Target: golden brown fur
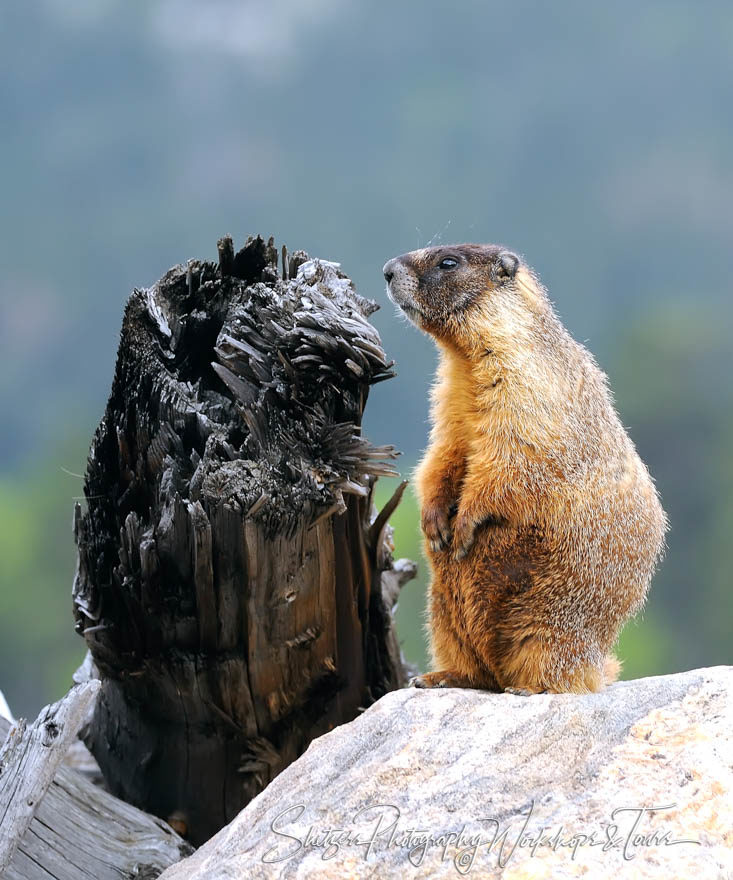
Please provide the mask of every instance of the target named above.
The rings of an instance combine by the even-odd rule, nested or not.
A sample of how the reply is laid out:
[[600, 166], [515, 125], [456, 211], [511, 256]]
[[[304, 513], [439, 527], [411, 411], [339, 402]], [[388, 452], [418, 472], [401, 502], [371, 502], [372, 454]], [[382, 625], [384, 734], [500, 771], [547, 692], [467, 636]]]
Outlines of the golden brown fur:
[[531, 692], [595, 692], [618, 674], [619, 663], [610, 653], [622, 624], [642, 606], [662, 546], [667, 523], [653, 483], [616, 414], [605, 377], [588, 351], [565, 331], [537, 277], [517, 256], [495, 245], [463, 245], [419, 250], [388, 261], [384, 269], [390, 296], [418, 326], [436, 338], [441, 358], [432, 398], [432, 429], [429, 447], [416, 473], [427, 554], [432, 568], [429, 612], [434, 671], [416, 681], [419, 686], [470, 686]]

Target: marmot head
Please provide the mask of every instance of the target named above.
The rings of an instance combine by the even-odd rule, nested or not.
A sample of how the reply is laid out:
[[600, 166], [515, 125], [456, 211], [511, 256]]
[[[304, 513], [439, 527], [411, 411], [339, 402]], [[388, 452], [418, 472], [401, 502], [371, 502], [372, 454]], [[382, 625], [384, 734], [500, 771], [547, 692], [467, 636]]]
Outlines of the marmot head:
[[532, 315], [546, 300], [543, 290], [531, 272], [516, 254], [498, 245], [461, 244], [428, 248], [407, 253], [389, 260], [383, 268], [389, 297], [416, 326], [443, 342], [471, 348], [482, 345], [494, 335], [509, 336], [531, 325]]

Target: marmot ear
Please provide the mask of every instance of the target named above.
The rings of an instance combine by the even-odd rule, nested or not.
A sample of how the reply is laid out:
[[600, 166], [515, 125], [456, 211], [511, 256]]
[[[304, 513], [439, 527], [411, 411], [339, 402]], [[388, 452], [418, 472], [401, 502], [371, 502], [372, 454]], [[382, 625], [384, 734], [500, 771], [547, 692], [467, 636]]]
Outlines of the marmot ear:
[[514, 279], [519, 265], [519, 258], [513, 253], [509, 251], [502, 251], [499, 255], [497, 261], [497, 275], [501, 278]]
[[513, 253], [508, 251], [504, 251], [499, 254], [497, 261], [497, 275], [501, 278], [514, 279], [519, 265], [519, 258]]

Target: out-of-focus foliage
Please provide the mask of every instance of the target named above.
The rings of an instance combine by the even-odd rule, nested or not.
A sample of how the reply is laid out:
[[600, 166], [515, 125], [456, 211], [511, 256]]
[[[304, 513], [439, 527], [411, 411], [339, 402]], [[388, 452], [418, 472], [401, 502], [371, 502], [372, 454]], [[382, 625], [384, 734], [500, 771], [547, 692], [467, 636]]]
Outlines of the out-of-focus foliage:
[[78, 435], [62, 434], [60, 429], [57, 450], [43, 461], [29, 461], [15, 473], [6, 472], [0, 479], [0, 637], [0, 676], [2, 687], [14, 712], [26, 712], [34, 716], [43, 701], [57, 698], [68, 689], [73, 671], [84, 658], [83, 642], [73, 631], [71, 589], [75, 555], [72, 536], [73, 498], [82, 495], [82, 481], [79, 476], [84, 460], [84, 439]]
[[[152, 282], [176, 261], [213, 254], [220, 234], [274, 233], [280, 241], [341, 262], [364, 294], [385, 303], [380, 269], [386, 258], [437, 238], [503, 242], [526, 255], [540, 273], [571, 332], [587, 343], [611, 378], [621, 414], [657, 481], [672, 522], [667, 556], [644, 616], [623, 633], [626, 676], [730, 661], [733, 503], [731, 354], [733, 322], [730, 207], [733, 202], [733, 116], [729, 111], [733, 69], [733, 7], [721, 0], [698, 5], [672, 0], [609, 4], [406, 0], [388, 5], [356, 0], [218, 0], [205, 4], [184, 0], [40, 0], [30, 3], [1, 4], [0, 92], [2, 197], [0, 207], [0, 683], [15, 711], [30, 713], [63, 690], [83, 644], [71, 632], [69, 597], [74, 560], [69, 523], [80, 483], [60, 469], [79, 471], [108, 393], [123, 304], [131, 287]], [[433, 345], [395, 318], [389, 305], [374, 318], [400, 373], [370, 396], [365, 431], [376, 442], [395, 442], [412, 464], [425, 444], [428, 386], [434, 363]], [[398, 616], [407, 654], [415, 660], [425, 656], [420, 609], [423, 583], [406, 587]], [[395, 516], [398, 552], [419, 558], [415, 503], [406, 501]]]

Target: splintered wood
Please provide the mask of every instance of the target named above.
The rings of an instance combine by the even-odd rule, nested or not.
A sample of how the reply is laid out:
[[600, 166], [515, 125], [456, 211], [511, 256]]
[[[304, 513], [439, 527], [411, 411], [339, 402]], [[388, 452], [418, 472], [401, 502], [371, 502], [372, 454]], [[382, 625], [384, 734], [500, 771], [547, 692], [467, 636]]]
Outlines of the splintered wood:
[[172, 269], [151, 288], [134, 291], [126, 307], [110, 400], [91, 447], [85, 486], [87, 511], [76, 510], [75, 530], [79, 553], [74, 598], [77, 631], [84, 636], [103, 682], [87, 741], [114, 793], [164, 818], [174, 815], [194, 844], [206, 839], [230, 819], [318, 735], [350, 719], [384, 693], [402, 685], [406, 677], [390, 616], [400, 585], [414, 575], [414, 564], [392, 560], [386, 515], [378, 517], [371, 502], [376, 477], [394, 473], [394, 448], [373, 446], [361, 435], [361, 421], [370, 386], [393, 375], [378, 334], [367, 319], [377, 306], [358, 295], [337, 264], [276, 250], [272, 239], [250, 238], [239, 253], [228, 236], [219, 241], [219, 263], [196, 261]]

